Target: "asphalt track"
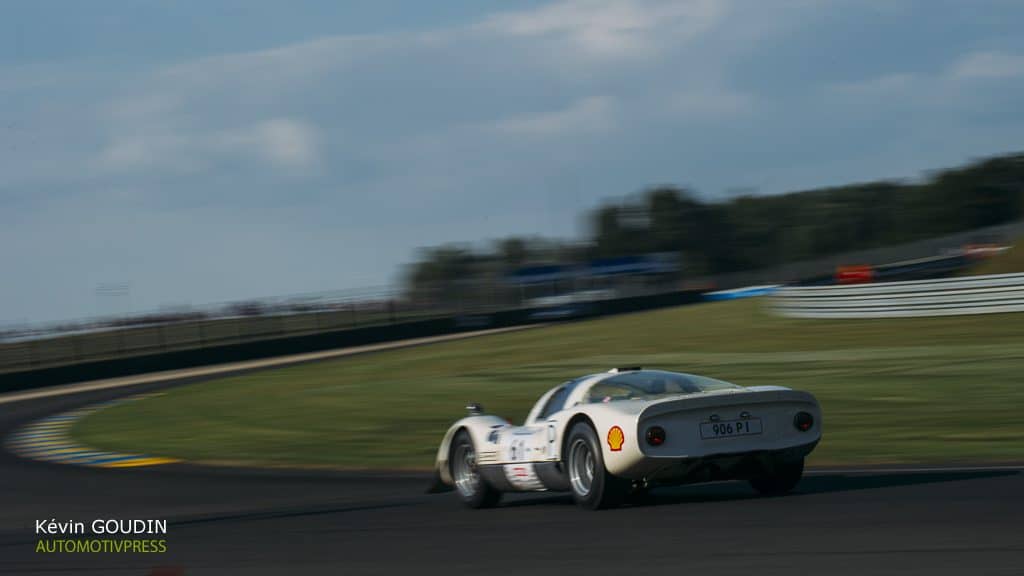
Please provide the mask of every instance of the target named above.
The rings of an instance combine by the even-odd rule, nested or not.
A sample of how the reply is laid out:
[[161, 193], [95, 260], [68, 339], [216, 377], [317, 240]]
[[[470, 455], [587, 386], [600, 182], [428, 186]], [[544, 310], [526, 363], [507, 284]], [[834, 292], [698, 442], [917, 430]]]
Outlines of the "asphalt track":
[[[1024, 473], [1016, 468], [921, 470], [847, 470], [814, 472], [806, 477], [793, 495], [775, 498], [757, 498], [745, 484], [733, 482], [654, 491], [649, 502], [611, 511], [589, 512], [576, 509], [563, 495], [516, 495], [495, 510], [463, 510], [453, 494], [426, 495], [424, 475], [388, 476], [211, 468], [181, 465], [126, 470], [89, 468], [26, 461], [5, 453], [0, 455], [0, 574], [184, 574], [188, 575], [369, 574], [635, 574], [658, 573], [761, 576], [775, 574], [875, 575], [880, 574], [1024, 574]], [[36, 554], [35, 520], [152, 519], [169, 520], [166, 554]], [[14, 402], [0, 407], [0, 436], [36, 418], [98, 401], [184, 383], [173, 381]]]

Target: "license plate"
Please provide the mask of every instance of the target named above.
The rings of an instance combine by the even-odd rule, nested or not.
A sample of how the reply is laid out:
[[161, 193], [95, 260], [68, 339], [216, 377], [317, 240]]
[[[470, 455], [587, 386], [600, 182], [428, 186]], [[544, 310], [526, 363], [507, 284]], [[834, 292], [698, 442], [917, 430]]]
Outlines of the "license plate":
[[749, 435], [756, 435], [762, 433], [762, 421], [758, 418], [751, 418], [747, 419], [711, 422], [704, 422], [700, 424], [700, 434], [702, 439], [709, 439]]

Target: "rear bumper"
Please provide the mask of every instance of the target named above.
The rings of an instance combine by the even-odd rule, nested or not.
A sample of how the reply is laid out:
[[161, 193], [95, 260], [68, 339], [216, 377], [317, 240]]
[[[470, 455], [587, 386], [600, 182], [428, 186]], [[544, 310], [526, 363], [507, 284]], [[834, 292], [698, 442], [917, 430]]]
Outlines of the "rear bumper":
[[[672, 485], [749, 478], [772, 468], [777, 463], [802, 459], [815, 448], [819, 440], [815, 440], [809, 443], [777, 450], [762, 450], [739, 453], [717, 454], [691, 458], [648, 458], [625, 477], [635, 481], [643, 480], [652, 485]], [[482, 465], [477, 468], [483, 479], [495, 489], [504, 492], [545, 490], [560, 491], [569, 491], [569, 481], [559, 462], [541, 462], [515, 465]], [[529, 479], [525, 482], [515, 482], [509, 477], [507, 468], [529, 470]]]
[[714, 454], [691, 458], [671, 459], [647, 459], [639, 468], [628, 475], [635, 480], [645, 479], [652, 484], [681, 484], [736, 479], [746, 479], [773, 467], [776, 463], [794, 461], [805, 457], [814, 450], [820, 439], [808, 443], [776, 450], [761, 450], [738, 453]]

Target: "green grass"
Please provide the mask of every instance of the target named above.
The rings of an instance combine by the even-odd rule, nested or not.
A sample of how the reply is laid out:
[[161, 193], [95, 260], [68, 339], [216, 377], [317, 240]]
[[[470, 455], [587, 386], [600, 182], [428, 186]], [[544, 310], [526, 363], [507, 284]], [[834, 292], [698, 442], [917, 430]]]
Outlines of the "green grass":
[[1024, 314], [881, 320], [800, 320], [775, 317], [763, 310], [760, 298], [654, 311], [278, 369], [175, 388], [161, 396], [115, 406], [78, 422], [71, 432], [90, 446], [211, 462], [361, 468], [429, 468], [439, 440], [450, 423], [462, 415], [467, 400], [479, 401], [491, 412], [521, 422], [539, 393], [569, 377], [631, 363], [701, 373], [747, 385], [780, 384], [814, 392], [823, 405], [826, 436], [812, 458], [814, 464], [1024, 461]]

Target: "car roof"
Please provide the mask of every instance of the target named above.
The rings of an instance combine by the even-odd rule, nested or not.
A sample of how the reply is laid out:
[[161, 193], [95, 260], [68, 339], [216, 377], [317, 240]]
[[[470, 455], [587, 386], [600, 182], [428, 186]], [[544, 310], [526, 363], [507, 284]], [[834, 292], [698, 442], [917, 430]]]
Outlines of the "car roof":
[[604, 372], [596, 373], [581, 377], [570, 382], [574, 387], [563, 404], [563, 408], [567, 408], [582, 403], [593, 386], [607, 379], [625, 374], [634, 373], [644, 373], [653, 375], [662, 374], [669, 374], [686, 376], [690, 375], [685, 373], [665, 370], [653, 369], [647, 369], [636, 367], [628, 368], [617, 368]]
[[556, 391], [565, 386], [571, 387], [569, 394], [564, 400], [561, 409], [569, 408], [582, 403], [587, 396], [593, 386], [607, 379], [624, 374], [633, 373], [674, 374], [685, 375], [685, 373], [654, 369], [645, 369], [637, 367], [615, 368], [605, 372], [593, 373], [564, 382], [550, 389], [539, 398], [527, 418], [528, 423], [537, 417], [547, 402]]
[[591, 374], [577, 379], [574, 381], [574, 388], [565, 400], [564, 407], [570, 407], [581, 403], [594, 385], [604, 380], [615, 376], [622, 373], [616, 369], [615, 371], [611, 371]]

